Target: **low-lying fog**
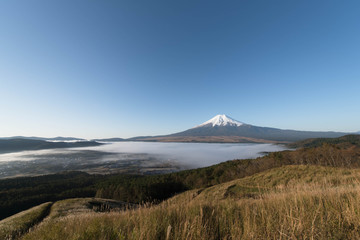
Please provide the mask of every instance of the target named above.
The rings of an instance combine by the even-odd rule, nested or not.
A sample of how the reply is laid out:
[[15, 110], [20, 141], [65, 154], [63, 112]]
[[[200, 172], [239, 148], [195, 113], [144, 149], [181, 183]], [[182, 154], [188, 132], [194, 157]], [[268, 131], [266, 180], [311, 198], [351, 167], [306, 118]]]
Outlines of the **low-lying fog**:
[[54, 173], [67, 170], [80, 170], [92, 173], [113, 173], [117, 172], [130, 173], [151, 174], [169, 172], [193, 168], [208, 166], [232, 159], [242, 159], [255, 158], [261, 156], [265, 152], [281, 151], [286, 148], [280, 145], [266, 144], [237, 144], [195, 143], [171, 143], [149, 142], [116, 142], [94, 147], [43, 150], [35, 151], [27, 151], [14, 153], [0, 154], [0, 178], [19, 176], [25, 176]]

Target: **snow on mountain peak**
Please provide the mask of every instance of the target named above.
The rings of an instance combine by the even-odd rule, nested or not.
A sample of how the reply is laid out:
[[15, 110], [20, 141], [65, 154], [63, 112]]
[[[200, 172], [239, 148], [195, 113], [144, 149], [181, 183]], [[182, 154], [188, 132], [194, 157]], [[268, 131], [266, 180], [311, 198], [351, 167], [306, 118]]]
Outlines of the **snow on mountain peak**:
[[211, 119], [197, 126], [198, 127], [200, 127], [212, 124], [212, 127], [219, 126], [240, 126], [244, 124], [240, 122], [233, 119], [229, 117], [224, 114], [220, 115], [217, 115]]

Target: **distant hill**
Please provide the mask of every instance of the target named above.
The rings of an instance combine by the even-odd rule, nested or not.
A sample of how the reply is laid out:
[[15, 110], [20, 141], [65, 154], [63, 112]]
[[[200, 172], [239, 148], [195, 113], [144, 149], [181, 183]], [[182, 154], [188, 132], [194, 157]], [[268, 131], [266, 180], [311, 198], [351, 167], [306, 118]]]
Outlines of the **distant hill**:
[[324, 144], [334, 144], [338, 146], [339, 147], [347, 147], [351, 145], [355, 146], [360, 147], [360, 135], [354, 135], [348, 135], [337, 138], [322, 138], [308, 139], [294, 143], [287, 145], [294, 148], [304, 148], [319, 147], [323, 145]]
[[126, 141], [126, 139], [120, 138], [105, 138], [103, 139], [93, 139], [90, 141], [94, 141], [109, 142], [117, 142]]
[[156, 141], [167, 142], [171, 141], [176, 142], [265, 142], [274, 142], [281, 143], [298, 141], [310, 138], [331, 138], [344, 136], [349, 133], [339, 132], [322, 132], [289, 130], [285, 130], [276, 128], [262, 127], [252, 125], [243, 123], [225, 115], [218, 115], [213, 118], [199, 125], [188, 130], [173, 134], [153, 137], [141, 137], [133, 138], [130, 140], [145, 141]]
[[37, 137], [33, 136], [29, 137], [23, 136], [15, 136], [11, 137], [4, 137], [0, 138], [1, 139], [5, 139], [3, 140], [10, 139], [23, 139], [36, 140], [53, 141], [85, 141], [85, 139], [72, 137], [60, 137], [60, 136], [52, 138]]
[[50, 142], [42, 140], [23, 139], [19, 138], [21, 139], [1, 139], [0, 142], [0, 153], [5, 153], [21, 151], [28, 150], [40, 150], [44, 149], [63, 148], [83, 147], [92, 146], [98, 146], [103, 144], [93, 141], [89, 141], [67, 142]]

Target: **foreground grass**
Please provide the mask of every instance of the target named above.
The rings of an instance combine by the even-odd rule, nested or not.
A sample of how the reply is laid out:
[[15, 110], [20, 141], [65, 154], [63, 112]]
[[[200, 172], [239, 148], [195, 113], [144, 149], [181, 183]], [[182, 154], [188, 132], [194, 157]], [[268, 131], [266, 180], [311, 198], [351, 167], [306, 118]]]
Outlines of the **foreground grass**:
[[182, 201], [188, 201], [186, 200], [193, 197], [193, 201], [216, 201], [226, 199], [232, 199], [236, 200], [246, 198], [260, 198], [263, 194], [271, 192], [280, 192], [286, 189], [287, 191], [295, 189], [315, 187], [317, 189], [345, 186], [350, 188], [360, 184], [360, 169], [351, 169], [330, 167], [303, 165], [292, 165], [272, 169], [243, 178], [216, 185], [211, 187], [189, 191], [167, 200], [176, 204]]
[[100, 213], [87, 213], [56, 218], [44, 223], [28, 234], [23, 239], [360, 239], [360, 170], [312, 166], [287, 166], [274, 169], [248, 177], [208, 188], [189, 191], [179, 195], [159, 205], [141, 207], [137, 209], [120, 212]]
[[56, 218], [63, 217], [70, 215], [77, 215], [85, 213], [102, 212], [119, 211], [137, 207], [137, 205], [109, 199], [93, 198], [74, 198], [63, 200], [56, 202], [52, 205], [51, 210], [46, 221]]
[[43, 219], [47, 215], [52, 204], [51, 201], [32, 208], [26, 211], [21, 212], [8, 218], [4, 219], [0, 222], [0, 239], [15, 239], [25, 232], [31, 227]]

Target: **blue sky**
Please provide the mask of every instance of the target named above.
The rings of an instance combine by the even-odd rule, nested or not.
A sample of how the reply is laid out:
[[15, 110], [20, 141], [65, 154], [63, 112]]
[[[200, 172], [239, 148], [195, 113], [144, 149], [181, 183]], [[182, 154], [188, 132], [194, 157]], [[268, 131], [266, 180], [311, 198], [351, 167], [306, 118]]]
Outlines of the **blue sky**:
[[290, 129], [309, 130], [360, 131], [360, 1], [354, 1], [193, 1], [65, 1], [0, 1], [0, 136], [26, 135], [49, 136], [73, 136], [91, 138], [166, 134], [184, 130], [199, 124], [218, 114], [226, 114], [237, 120], [254, 125]]

